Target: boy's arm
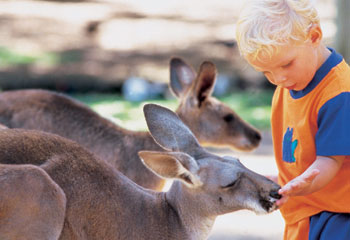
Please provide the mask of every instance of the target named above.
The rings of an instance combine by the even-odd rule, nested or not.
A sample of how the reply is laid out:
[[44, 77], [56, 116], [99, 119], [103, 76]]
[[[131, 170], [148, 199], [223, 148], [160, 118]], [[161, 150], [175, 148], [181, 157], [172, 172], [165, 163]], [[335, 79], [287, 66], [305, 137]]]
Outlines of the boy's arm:
[[300, 175], [289, 182], [285, 185], [279, 190], [279, 194], [283, 195], [283, 198], [278, 201], [277, 204], [279, 207], [287, 201], [289, 196], [300, 196], [310, 194], [319, 190], [331, 181], [337, 173], [342, 165], [345, 156], [333, 156], [329, 157], [321, 156], [317, 156], [313, 164]]

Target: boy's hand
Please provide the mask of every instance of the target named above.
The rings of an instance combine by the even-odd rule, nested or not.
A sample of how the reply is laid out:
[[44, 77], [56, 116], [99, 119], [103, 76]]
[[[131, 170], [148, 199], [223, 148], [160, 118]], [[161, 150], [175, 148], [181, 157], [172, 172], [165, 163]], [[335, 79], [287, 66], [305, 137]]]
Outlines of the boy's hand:
[[292, 180], [282, 187], [278, 192], [278, 193], [282, 195], [282, 198], [276, 202], [277, 206], [281, 206], [287, 201], [290, 196], [299, 196], [307, 194], [309, 189], [311, 186], [315, 178], [320, 172], [319, 170], [315, 169], [313, 170], [307, 173], [307, 171]]

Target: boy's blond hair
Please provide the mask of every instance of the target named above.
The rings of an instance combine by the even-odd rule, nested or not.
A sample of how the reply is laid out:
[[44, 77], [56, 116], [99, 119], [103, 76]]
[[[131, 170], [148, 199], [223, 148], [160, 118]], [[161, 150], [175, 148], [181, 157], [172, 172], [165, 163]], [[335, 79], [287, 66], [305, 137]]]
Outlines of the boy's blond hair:
[[247, 5], [242, 11], [237, 23], [236, 36], [240, 52], [244, 57], [248, 56], [256, 59], [260, 56], [264, 56], [271, 57], [277, 46], [279, 46], [293, 42], [298, 42], [306, 40], [308, 31], [313, 24], [319, 25], [319, 17], [317, 11], [313, 5], [312, 0], [251, 0], [246, 3]]

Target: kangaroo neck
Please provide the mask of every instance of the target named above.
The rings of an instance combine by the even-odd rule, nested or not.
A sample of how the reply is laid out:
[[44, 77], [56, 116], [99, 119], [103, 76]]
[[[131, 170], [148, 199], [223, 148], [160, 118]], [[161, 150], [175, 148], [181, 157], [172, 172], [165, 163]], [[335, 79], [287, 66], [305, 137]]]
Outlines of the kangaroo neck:
[[183, 187], [181, 183], [176, 180], [169, 191], [165, 193], [165, 198], [168, 204], [176, 213], [178, 217], [179, 224], [184, 230], [189, 239], [194, 240], [202, 240], [207, 239], [210, 232], [214, 224], [216, 217], [214, 216], [208, 216], [204, 210], [206, 207], [201, 205], [200, 199], [193, 198], [193, 195]]

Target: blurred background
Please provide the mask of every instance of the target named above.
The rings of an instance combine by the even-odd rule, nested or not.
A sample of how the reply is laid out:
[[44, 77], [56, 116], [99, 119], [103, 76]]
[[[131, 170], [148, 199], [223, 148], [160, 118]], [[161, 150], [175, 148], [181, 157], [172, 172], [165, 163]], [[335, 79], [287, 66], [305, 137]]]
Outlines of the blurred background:
[[[239, 156], [246, 166], [263, 174], [273, 174], [277, 172], [273, 161], [270, 130], [270, 106], [273, 88], [262, 75], [252, 70], [239, 55], [235, 39], [235, 23], [244, 1], [234, 0], [193, 0], [189, 1], [181, 0], [57, 0], [1, 0], [0, 5], [0, 90], [4, 91], [13, 89], [34, 88], [48, 89], [66, 93], [84, 102], [103, 115], [120, 125], [133, 130], [146, 130], [146, 125], [142, 113], [142, 107], [145, 102], [153, 102], [161, 104], [174, 110], [178, 104], [168, 88], [169, 74], [169, 62], [172, 57], [180, 57], [196, 69], [204, 60], [210, 60], [216, 65], [218, 72], [214, 95], [229, 105], [243, 118], [261, 130], [263, 134], [263, 141], [260, 147], [252, 153], [244, 153], [234, 152], [229, 149], [209, 149], [218, 154]], [[241, 239], [251, 240], [260, 239], [282, 239], [283, 221], [279, 212], [264, 216], [257, 216], [245, 210], [217, 218], [210, 240]], [[326, 44], [337, 49], [350, 63], [350, 19], [348, 15], [350, 8], [350, 0], [315, 0], [320, 16]]]

